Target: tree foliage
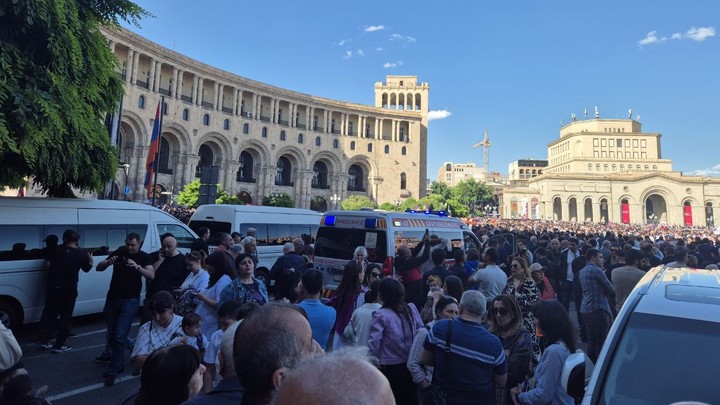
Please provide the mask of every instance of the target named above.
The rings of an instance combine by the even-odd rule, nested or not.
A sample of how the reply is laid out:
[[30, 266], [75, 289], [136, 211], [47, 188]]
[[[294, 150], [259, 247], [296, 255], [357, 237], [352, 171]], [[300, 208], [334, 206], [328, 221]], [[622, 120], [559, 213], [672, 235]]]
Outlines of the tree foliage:
[[[200, 205], [198, 203], [200, 192], [200, 180], [197, 179], [187, 184], [180, 192], [178, 196], [178, 204], [185, 207], [192, 208], [196, 208]], [[217, 195], [215, 203], [218, 204], [230, 204], [245, 205], [237, 196], [230, 194], [225, 190], [220, 187], [220, 184], [217, 184]]]
[[[431, 185], [432, 193], [418, 200], [411, 197], [403, 200], [399, 207], [400, 212], [409, 209], [427, 209], [435, 211], [449, 209], [454, 217], [466, 217], [470, 215], [471, 206], [474, 210], [475, 201], [489, 200], [493, 195], [494, 191], [490, 186], [472, 179], [459, 182], [456, 186], [450, 187], [443, 183], [433, 181]], [[382, 203], [381, 208], [390, 210], [394, 210], [395, 205], [391, 203]]]
[[380, 204], [379, 209], [381, 209], [387, 211], [397, 211], [398, 209], [398, 207], [394, 204], [387, 202]]
[[117, 73], [118, 61], [110, 50], [106, 39], [98, 29], [102, 26], [116, 26], [120, 19], [135, 24], [148, 13], [129, 0], [15, 0], [0, 2], [0, 168], [0, 186], [19, 187], [26, 177], [32, 177], [41, 190], [51, 196], [64, 197], [73, 196], [72, 187], [85, 191], [99, 191], [114, 177], [118, 161], [104, 122], [105, 115], [116, 111], [123, 92], [123, 82]]
[[341, 206], [343, 210], [358, 210], [362, 208], [369, 208], [373, 209], [377, 207], [375, 203], [371, 199], [366, 196], [360, 195], [352, 195], [342, 201]]
[[272, 194], [274, 195], [264, 197], [262, 201], [262, 206], [268, 206], [283, 207], [294, 208], [294, 202], [291, 198], [287, 193], [281, 193], [279, 194]]

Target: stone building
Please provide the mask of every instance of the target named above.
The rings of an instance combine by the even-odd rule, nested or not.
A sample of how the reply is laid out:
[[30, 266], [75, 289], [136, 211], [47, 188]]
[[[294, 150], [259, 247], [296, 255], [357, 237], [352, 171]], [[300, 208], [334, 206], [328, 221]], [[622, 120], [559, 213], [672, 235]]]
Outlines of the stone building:
[[479, 182], [486, 182], [487, 178], [484, 168], [478, 166], [474, 163], [461, 163], [445, 162], [438, 171], [438, 181], [452, 187], [463, 181], [473, 179]]
[[201, 167], [218, 166], [219, 182], [224, 189], [249, 203], [260, 204], [263, 197], [276, 193], [288, 193], [295, 202], [296, 207], [322, 210], [338, 207], [341, 201], [351, 195], [365, 195], [379, 203], [410, 197], [421, 198], [425, 192], [427, 164], [428, 83], [417, 83], [417, 76], [387, 76], [385, 83], [374, 83], [375, 106], [338, 101], [288, 90], [244, 78], [197, 61], [152, 42], [126, 29], [103, 31], [122, 66], [122, 74], [126, 84], [119, 132], [120, 166], [115, 186], [119, 190], [129, 187], [128, 200], [147, 201], [144, 185], [145, 166], [155, 113], [160, 97], [165, 95], [158, 172], [158, 190], [163, 195], [178, 194], [182, 187], [200, 176]]
[[672, 169], [672, 161], [662, 158], [660, 133], [642, 133], [640, 122], [632, 119], [596, 119], [576, 120], [560, 128], [560, 138], [548, 144], [548, 165], [541, 175], [528, 180], [527, 186], [506, 188], [502, 192], [502, 216], [509, 218], [537, 218], [585, 222], [653, 223], [679, 225], [714, 226], [716, 208], [720, 202], [720, 179], [697, 176], [686, 176]]
[[512, 161], [508, 166], [508, 181], [521, 181], [530, 179], [538, 176], [543, 173], [544, 168], [548, 166], [548, 160], [538, 160], [529, 158]]

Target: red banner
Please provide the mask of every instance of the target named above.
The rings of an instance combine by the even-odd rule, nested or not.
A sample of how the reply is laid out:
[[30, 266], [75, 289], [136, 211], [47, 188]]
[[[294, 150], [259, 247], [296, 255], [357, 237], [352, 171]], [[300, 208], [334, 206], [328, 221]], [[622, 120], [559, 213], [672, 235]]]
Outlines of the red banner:
[[628, 203], [623, 203], [621, 206], [621, 219], [622, 223], [627, 224], [631, 223], [630, 222], [630, 208]]
[[693, 222], [692, 213], [692, 206], [690, 205], [685, 205], [684, 208], [684, 224], [687, 226], [692, 226]]

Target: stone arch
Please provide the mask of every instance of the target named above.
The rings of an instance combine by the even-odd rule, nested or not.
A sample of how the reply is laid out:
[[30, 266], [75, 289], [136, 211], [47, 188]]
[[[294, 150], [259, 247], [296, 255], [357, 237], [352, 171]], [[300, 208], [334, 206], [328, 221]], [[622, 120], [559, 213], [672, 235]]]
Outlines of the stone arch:
[[124, 111], [121, 117], [120, 125], [120, 129], [123, 139], [123, 148], [130, 148], [144, 146], [149, 146], [149, 135], [143, 123], [143, 119], [132, 111]]
[[[322, 151], [314, 156], [310, 164], [312, 166], [318, 161], [322, 160], [327, 166], [328, 172], [329, 175], [334, 176], [338, 175], [342, 167], [342, 164], [339, 158], [334, 154], [326, 151]], [[332, 182], [332, 178], [330, 181]]]
[[579, 220], [579, 214], [580, 210], [578, 206], [578, 199], [576, 195], [572, 195], [567, 198], [568, 210], [568, 217], [567, 221], [576, 222]]
[[306, 170], [308, 166], [307, 167], [307, 162], [301, 150], [294, 146], [285, 146], [279, 149], [275, 154], [276, 158], [273, 164], [282, 156], [288, 157], [290, 161], [293, 165], [293, 170]]
[[167, 138], [171, 147], [171, 155], [185, 154], [190, 153], [191, 145], [191, 140], [187, 131], [181, 126], [175, 123], [171, 123], [166, 126], [163, 126], [163, 136]]
[[556, 195], [551, 198], [553, 217], [552, 215], [553, 220], [565, 220], [562, 216], [562, 197], [558, 195]]
[[244, 202], [246, 204], [251, 204], [253, 203], [253, 199], [252, 195], [249, 191], [245, 190], [242, 190], [238, 192], [237, 191], [236, 195], [240, 201]]
[[254, 140], [247, 140], [241, 143], [239, 152], [248, 151], [252, 155], [254, 160], [256, 164], [264, 164], [275, 163], [270, 161], [271, 157], [271, 154], [266, 145], [261, 142]]
[[377, 169], [373, 162], [365, 155], [356, 155], [346, 161], [345, 167], [342, 169], [343, 173], [347, 173], [351, 165], [356, 164], [361, 165], [364, 169], [367, 175], [368, 179], [372, 177], [377, 173]]
[[[207, 144], [212, 150], [214, 154], [214, 165], [218, 165], [222, 162], [229, 159], [230, 156], [234, 156], [233, 149], [228, 139], [219, 134], [214, 132], [210, 132], [202, 136], [198, 142], [197, 149], [203, 144]], [[198, 154], [196, 150], [194, 154]]]

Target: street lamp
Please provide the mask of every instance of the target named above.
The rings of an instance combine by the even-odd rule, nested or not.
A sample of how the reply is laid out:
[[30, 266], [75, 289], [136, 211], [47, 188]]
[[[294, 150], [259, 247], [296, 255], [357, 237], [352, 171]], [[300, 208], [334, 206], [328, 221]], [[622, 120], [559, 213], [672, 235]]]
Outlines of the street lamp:
[[124, 193], [124, 191], [127, 186], [129, 171], [130, 166], [128, 163], [124, 163], [124, 164], [120, 166], [123, 170], [125, 176], [124, 179], [124, 183], [123, 192], [125, 195], [125, 199], [126, 201], [128, 197], [126, 193]]
[[330, 198], [331, 201], [333, 205], [333, 209], [337, 209], [337, 205], [338, 203], [341, 199], [335, 192]]
[[402, 201], [399, 198], [395, 200], [396, 210], [397, 211], [401, 210], [400, 209], [399, 207]]

